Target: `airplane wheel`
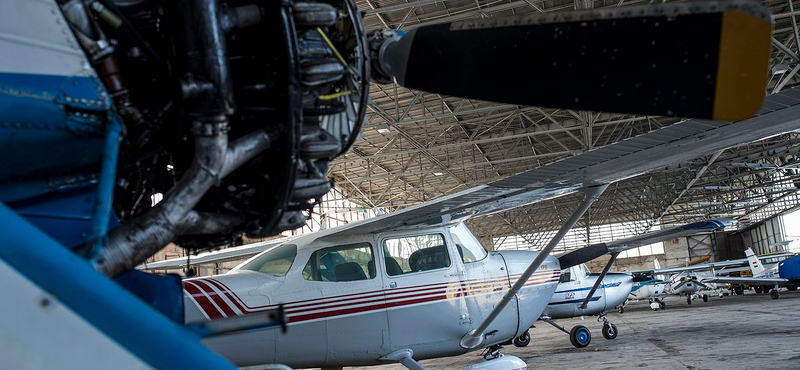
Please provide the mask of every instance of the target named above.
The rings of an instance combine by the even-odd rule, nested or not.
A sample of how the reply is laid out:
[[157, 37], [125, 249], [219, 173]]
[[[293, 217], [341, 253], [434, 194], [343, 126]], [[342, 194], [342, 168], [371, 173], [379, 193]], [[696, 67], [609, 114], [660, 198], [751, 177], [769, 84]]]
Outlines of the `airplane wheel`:
[[529, 333], [526, 329], [526, 331], [518, 337], [514, 338], [513, 343], [514, 347], [525, 347], [529, 345], [531, 338]]
[[709, 297], [707, 296], [709, 295], [704, 294], [702, 298], [704, 302], [708, 302]]
[[616, 338], [618, 334], [617, 327], [612, 323], [605, 323], [602, 328], [602, 333], [603, 337], [610, 340]]
[[794, 291], [798, 289], [798, 287], [796, 286], [788, 286], [787, 289], [791, 291]]
[[619, 314], [623, 314], [624, 312], [624, 308], [623, 306], [619, 306], [618, 309]]
[[687, 296], [687, 304], [690, 305], [691, 305], [692, 301], [691, 296]]
[[582, 348], [588, 346], [591, 341], [591, 333], [587, 327], [579, 325], [572, 328], [570, 332], [570, 340], [573, 345], [578, 348]]
[[659, 305], [661, 309], [665, 309], [666, 308], [666, 304], [662, 301], [661, 302], [660, 300]]
[[744, 291], [742, 287], [740, 286], [738, 286], [734, 288], [734, 290], [735, 294], [739, 295], [743, 295], [743, 291]]
[[779, 297], [779, 292], [777, 290], [773, 289], [770, 292], [770, 297], [773, 299], [778, 299]]
[[754, 286], [754, 290], [756, 294], [762, 293], [762, 287], [760, 286]]

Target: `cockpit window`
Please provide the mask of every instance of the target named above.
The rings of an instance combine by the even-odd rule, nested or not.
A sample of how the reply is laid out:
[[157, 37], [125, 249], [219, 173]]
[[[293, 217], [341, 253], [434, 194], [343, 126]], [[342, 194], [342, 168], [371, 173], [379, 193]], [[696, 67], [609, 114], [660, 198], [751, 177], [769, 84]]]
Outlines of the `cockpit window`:
[[387, 239], [383, 243], [386, 271], [389, 276], [394, 276], [409, 273], [449, 267], [451, 262], [442, 233], [416, 236]]
[[359, 243], [355, 244], [345, 245], [321, 249], [313, 253], [302, 272], [304, 279], [314, 281], [339, 282], [365, 280], [372, 279], [376, 276], [374, 259], [371, 244], [367, 243]]
[[285, 244], [265, 252], [251, 261], [241, 267], [240, 270], [248, 270], [255, 271], [279, 277], [285, 276], [291, 267], [297, 253], [297, 247], [293, 244]]
[[455, 244], [457, 250], [463, 262], [468, 263], [479, 261], [485, 258], [488, 254], [481, 244], [467, 228], [468, 227], [462, 223], [450, 228], [451, 235]]

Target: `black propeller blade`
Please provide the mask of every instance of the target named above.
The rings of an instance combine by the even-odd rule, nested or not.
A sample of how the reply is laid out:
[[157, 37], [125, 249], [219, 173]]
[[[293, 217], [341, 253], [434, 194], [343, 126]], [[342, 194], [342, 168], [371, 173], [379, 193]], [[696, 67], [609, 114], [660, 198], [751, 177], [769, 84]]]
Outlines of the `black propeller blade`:
[[575, 109], [730, 120], [746, 119], [758, 110], [765, 94], [771, 34], [771, 15], [763, 5], [747, 0], [694, 2], [556, 13], [509, 18], [488, 19], [422, 26], [410, 31], [398, 41], [387, 45], [379, 57], [384, 70], [393, 74], [399, 84], [410, 88], [456, 96], [513, 104]]

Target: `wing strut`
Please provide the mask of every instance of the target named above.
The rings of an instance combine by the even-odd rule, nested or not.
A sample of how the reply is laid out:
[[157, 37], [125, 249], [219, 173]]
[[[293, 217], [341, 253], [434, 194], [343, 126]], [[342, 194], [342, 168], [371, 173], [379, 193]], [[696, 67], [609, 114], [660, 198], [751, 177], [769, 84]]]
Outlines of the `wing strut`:
[[478, 348], [485, 340], [484, 333], [489, 326], [539, 267], [544, 260], [552, 251], [565, 235], [583, 215], [588, 209], [600, 196], [608, 186], [608, 184], [603, 184], [580, 189], [585, 194], [585, 198], [572, 215], [559, 230], [549, 243], [539, 254], [507, 292], [501, 300], [487, 316], [478, 328], [467, 333], [460, 342], [461, 346], [466, 349]]
[[598, 277], [593, 286], [582, 303], [579, 307], [579, 309], [585, 309], [590, 301], [593, 295], [602, 283], [602, 281], [610, 269], [610, 268], [615, 261], [619, 253], [612, 253], [610, 259], [599, 276]]

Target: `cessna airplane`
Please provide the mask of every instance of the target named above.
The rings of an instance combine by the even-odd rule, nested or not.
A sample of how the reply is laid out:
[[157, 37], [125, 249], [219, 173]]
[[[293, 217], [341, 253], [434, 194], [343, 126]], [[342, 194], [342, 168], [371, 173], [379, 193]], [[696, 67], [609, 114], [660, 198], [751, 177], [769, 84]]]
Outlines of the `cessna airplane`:
[[[746, 284], [760, 286], [771, 286], [770, 295], [772, 299], [778, 299], [780, 295], [778, 291], [779, 287], [783, 286], [795, 291], [800, 284], [800, 254], [780, 261], [773, 269], [766, 269], [760, 259], [755, 254], [749, 246], [745, 251], [747, 257], [748, 263], [753, 275], [752, 277], [734, 277], [730, 276], [726, 277], [717, 276], [703, 279], [703, 282], [713, 283]], [[775, 256], [766, 256], [766, 258], [771, 258]]]
[[628, 298], [618, 307], [620, 313], [624, 312], [624, 307], [629, 303], [633, 301], [640, 301], [644, 300], [648, 301], [651, 309], [655, 311], [666, 307], [662, 299], [667, 285], [665, 281], [658, 279], [649, 278], [649, 279], [641, 281], [635, 283]]
[[[553, 321], [555, 319], [570, 318], [582, 316], [599, 315], [597, 321], [602, 323], [602, 336], [607, 339], [615, 339], [618, 334], [617, 327], [606, 318], [607, 311], [623, 303], [630, 293], [633, 282], [631, 275], [624, 273], [607, 273], [602, 282], [593, 296], [588, 294], [598, 280], [599, 274], [592, 274], [583, 263], [562, 271], [560, 282], [542, 315], [540, 319], [569, 335], [571, 343], [576, 347], [580, 348], [589, 345], [591, 341], [591, 334], [588, 328], [582, 325], [577, 325], [568, 331]], [[526, 331], [519, 337], [514, 339], [513, 344], [518, 347], [526, 346], [531, 339]]]
[[[626, 274], [588, 275], [584, 265], [569, 266], [568, 280], [560, 284], [562, 262], [558, 258], [548, 255], [515, 294], [506, 293], [513, 283], [519, 282], [529, 264], [543, 254], [532, 251], [508, 251], [486, 252], [463, 222], [445, 223], [441, 226], [407, 227], [400, 230], [365, 232], [370, 229], [379, 229], [385, 218], [377, 218], [294, 238], [245, 261], [227, 274], [184, 280], [186, 322], [192, 324], [274, 310], [281, 307], [286, 316], [287, 330], [285, 334], [273, 327], [205, 339], [204, 344], [239, 366], [279, 362], [294, 367], [332, 367], [379, 364], [386, 361], [398, 361], [416, 370], [420, 359], [457, 355], [480, 348], [489, 348], [489, 358], [498, 357], [499, 345], [514, 338], [516, 343], [528, 339], [527, 330], [540, 317], [553, 318], [572, 317], [580, 313], [579, 303], [586, 303], [583, 314], [600, 314], [624, 300], [630, 290], [631, 278]], [[701, 222], [626, 239], [625, 243], [605, 245], [617, 251], [633, 248], [652, 243], [654, 238], [674, 237], [731, 225], [733, 220], [721, 219]], [[589, 330], [582, 326], [572, 330], [571, 339], [576, 346], [583, 347], [590, 342]], [[616, 327], [604, 320], [604, 337], [616, 338]], [[502, 369], [517, 358], [506, 356], [491, 362]], [[506, 298], [511, 301], [503, 310], [492, 309]], [[476, 335], [479, 323], [490, 322]], [[574, 291], [554, 292], [572, 286]], [[316, 337], [314, 346], [306, 345]]]

